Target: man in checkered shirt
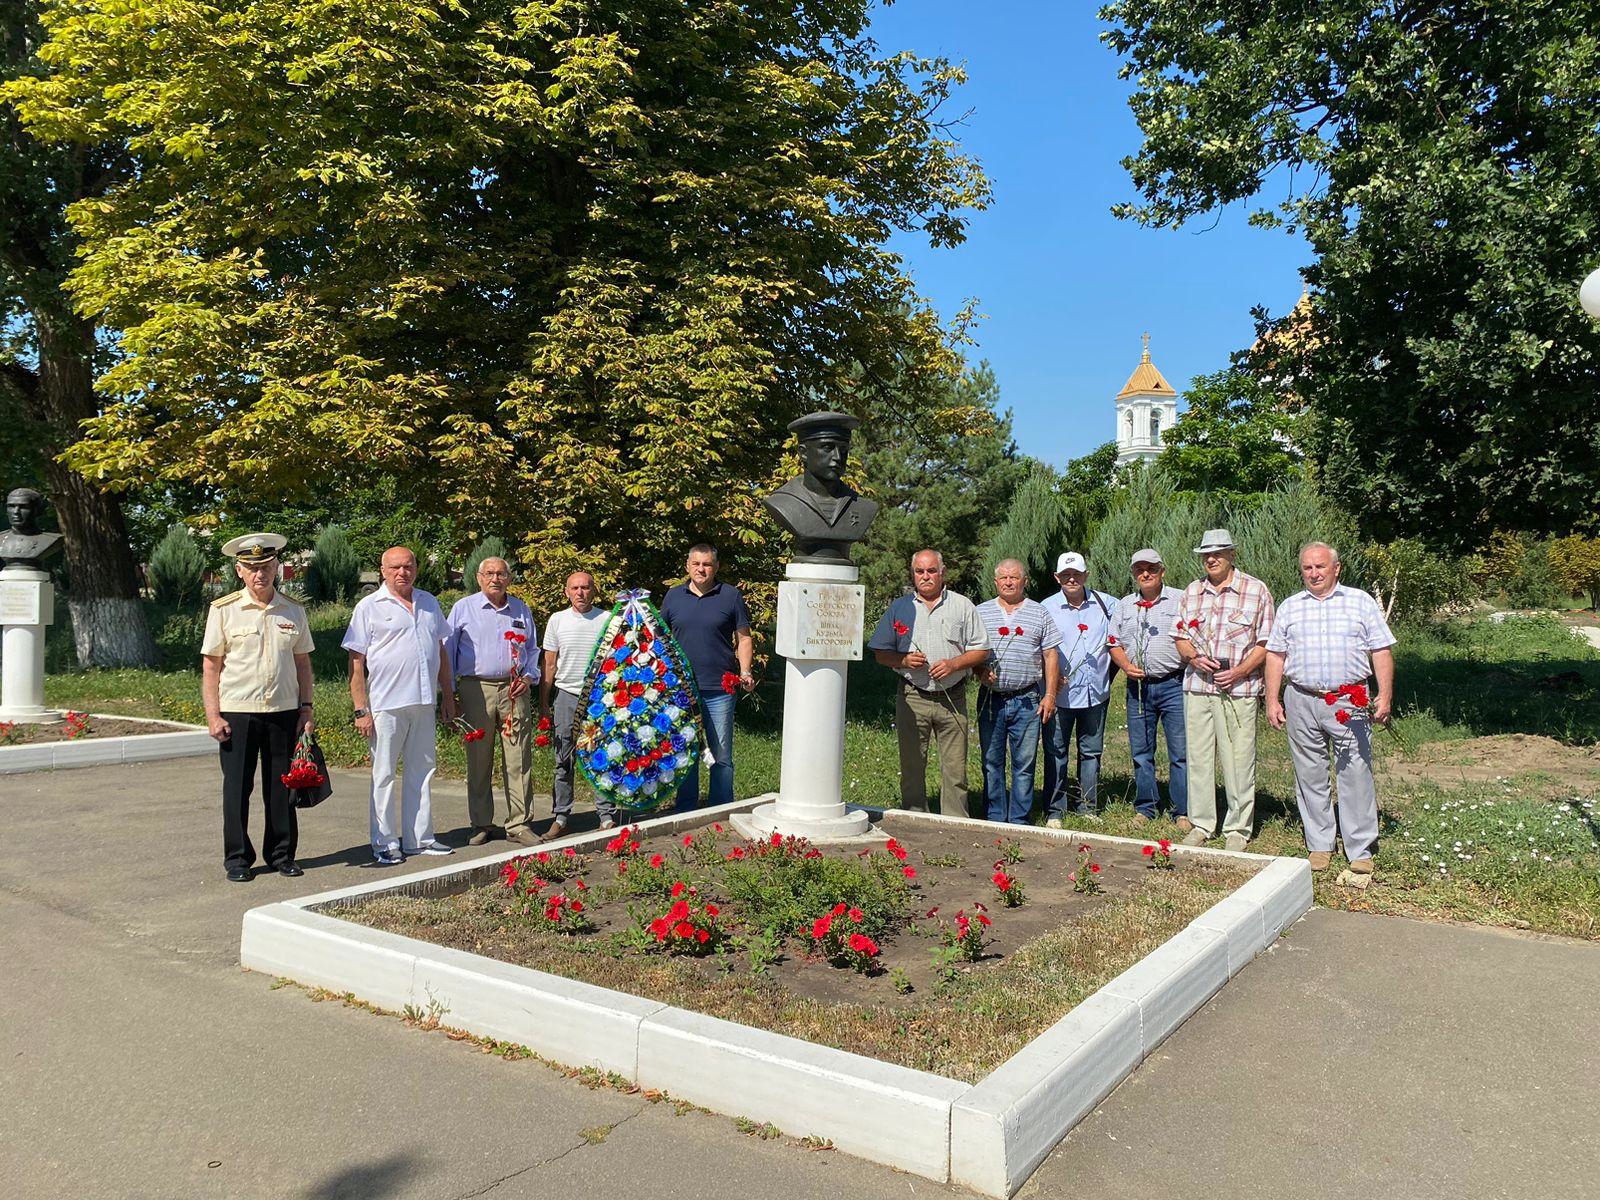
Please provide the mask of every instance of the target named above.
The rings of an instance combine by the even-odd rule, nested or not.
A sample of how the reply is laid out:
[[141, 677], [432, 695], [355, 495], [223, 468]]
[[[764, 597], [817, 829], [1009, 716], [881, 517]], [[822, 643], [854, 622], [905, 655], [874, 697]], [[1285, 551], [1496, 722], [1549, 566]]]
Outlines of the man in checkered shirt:
[[1264, 684], [1261, 671], [1275, 615], [1273, 600], [1264, 582], [1236, 568], [1236, 548], [1228, 529], [1208, 530], [1195, 552], [1201, 556], [1205, 574], [1185, 589], [1174, 630], [1174, 641], [1185, 664], [1184, 715], [1187, 736], [1188, 816], [1194, 827], [1183, 839], [1183, 845], [1199, 846], [1219, 832], [1215, 774], [1220, 764], [1227, 804], [1226, 820], [1221, 829], [1227, 850], [1244, 850], [1253, 836], [1257, 715]]
[[[1316, 541], [1302, 548], [1299, 563], [1306, 589], [1283, 601], [1268, 641], [1265, 678], [1267, 717], [1275, 729], [1287, 727], [1296, 782], [1296, 796], [1313, 871], [1326, 870], [1340, 833], [1352, 873], [1371, 875], [1378, 834], [1378, 817], [1372, 768], [1371, 725], [1388, 723], [1392, 707], [1394, 668], [1392, 648], [1396, 641], [1378, 604], [1367, 592], [1339, 584], [1340, 562], [1336, 549]], [[1329, 754], [1337, 780], [1338, 803], [1336, 816], [1329, 776]], [[1367, 681], [1375, 676], [1378, 690], [1369, 698], [1365, 693]], [[1289, 685], [1285, 704], [1279, 697], [1285, 680]]]

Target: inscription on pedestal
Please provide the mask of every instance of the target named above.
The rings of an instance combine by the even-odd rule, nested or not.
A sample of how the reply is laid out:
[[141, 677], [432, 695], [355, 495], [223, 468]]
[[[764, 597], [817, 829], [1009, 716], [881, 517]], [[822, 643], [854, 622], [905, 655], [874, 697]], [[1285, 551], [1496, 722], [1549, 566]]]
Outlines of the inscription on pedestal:
[[864, 610], [864, 588], [857, 584], [784, 582], [779, 585], [776, 649], [781, 657], [804, 660], [859, 661], [862, 657]]
[[0, 580], [0, 625], [49, 625], [53, 604], [53, 587], [47, 582], [28, 580]]

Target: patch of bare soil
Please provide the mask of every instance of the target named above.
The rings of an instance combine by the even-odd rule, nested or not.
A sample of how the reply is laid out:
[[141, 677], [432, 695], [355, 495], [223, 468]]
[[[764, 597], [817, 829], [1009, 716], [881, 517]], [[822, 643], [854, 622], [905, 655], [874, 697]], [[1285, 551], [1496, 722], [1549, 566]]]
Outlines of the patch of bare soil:
[[66, 723], [51, 725], [17, 723], [8, 730], [0, 726], [0, 746], [52, 743], [62, 741], [179, 732], [179, 727], [170, 723], [135, 719], [91, 717], [87, 726], [81, 733], [71, 734]]
[[1541, 782], [1527, 777], [1548, 777], [1546, 791], [1574, 794], [1600, 787], [1600, 746], [1571, 746], [1542, 735], [1510, 734], [1474, 738], [1462, 741], [1427, 743], [1403, 758], [1391, 757], [1382, 760], [1381, 771], [1387, 780], [1399, 782], [1426, 782], [1446, 787], [1456, 784], [1473, 784], [1517, 780], [1524, 784]]
[[[720, 890], [716, 864], [736, 848], [752, 846], [730, 829], [698, 831], [716, 844], [710, 856], [682, 846], [682, 834], [644, 838], [625, 869], [638, 872], [658, 853], [673, 877], [694, 883], [699, 900], [713, 899], [730, 936], [721, 952], [700, 957], [669, 954], [641, 932], [665, 905], [621, 894], [616, 861], [599, 852], [581, 859], [582, 893], [568, 880], [566, 894], [581, 894], [593, 930], [572, 936], [551, 932], [538, 917], [515, 911], [506, 888], [495, 883], [451, 897], [386, 896], [331, 915], [949, 1076], [979, 1079], [1106, 982], [1146, 955], [1254, 873], [1234, 862], [1175, 855], [1172, 870], [1152, 870], [1138, 847], [1095, 847], [1085, 856], [1078, 841], [1002, 826], [982, 830], [924, 823], [889, 815], [881, 828], [899, 839], [906, 856], [896, 867], [914, 869], [908, 901], [881, 945], [875, 969], [865, 975], [816, 956], [802, 930], [794, 930], [776, 950], [756, 936], [761, 921]], [[981, 956], [971, 963], [940, 953], [957, 912], [991, 919]], [[993, 881], [997, 861], [1026, 891], [1022, 905], [1006, 908]], [[1075, 893], [1071, 877], [1090, 859], [1100, 865], [1098, 895]], [[860, 858], [858, 848], [822, 847], [827, 857]]]

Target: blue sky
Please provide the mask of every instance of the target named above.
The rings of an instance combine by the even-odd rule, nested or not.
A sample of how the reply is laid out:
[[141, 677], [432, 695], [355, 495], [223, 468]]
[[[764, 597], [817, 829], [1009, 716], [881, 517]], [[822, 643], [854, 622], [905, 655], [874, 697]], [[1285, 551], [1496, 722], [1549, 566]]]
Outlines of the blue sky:
[[954, 111], [974, 110], [958, 135], [994, 183], [994, 204], [971, 219], [967, 243], [953, 250], [934, 250], [913, 237], [895, 241], [921, 291], [948, 317], [969, 297], [977, 297], [982, 315], [972, 359], [988, 359], [998, 376], [1003, 407], [1014, 409], [1016, 439], [1022, 451], [1059, 465], [1113, 438], [1113, 399], [1139, 361], [1141, 332], [1150, 331], [1152, 360], [1181, 393], [1193, 376], [1223, 368], [1230, 354], [1254, 339], [1250, 308], [1261, 303], [1276, 315], [1288, 311], [1302, 291], [1298, 270], [1311, 256], [1302, 239], [1248, 227], [1244, 209], [1176, 231], [1154, 231], [1111, 217], [1110, 205], [1137, 197], [1120, 160], [1138, 149], [1139, 133], [1126, 101], [1130, 86], [1117, 78], [1118, 59], [1098, 41], [1097, 4], [1084, 0], [904, 0], [877, 11], [871, 32], [885, 52], [904, 49], [965, 62], [970, 76]]

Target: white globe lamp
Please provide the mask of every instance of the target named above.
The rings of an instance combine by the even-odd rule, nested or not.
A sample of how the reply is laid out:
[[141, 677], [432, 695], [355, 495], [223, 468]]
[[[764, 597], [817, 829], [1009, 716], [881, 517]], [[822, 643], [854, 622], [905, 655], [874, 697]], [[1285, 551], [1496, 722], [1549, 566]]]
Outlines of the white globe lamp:
[[1579, 298], [1580, 304], [1587, 314], [1593, 318], [1600, 320], [1600, 269], [1597, 269], [1586, 277], [1580, 287]]

